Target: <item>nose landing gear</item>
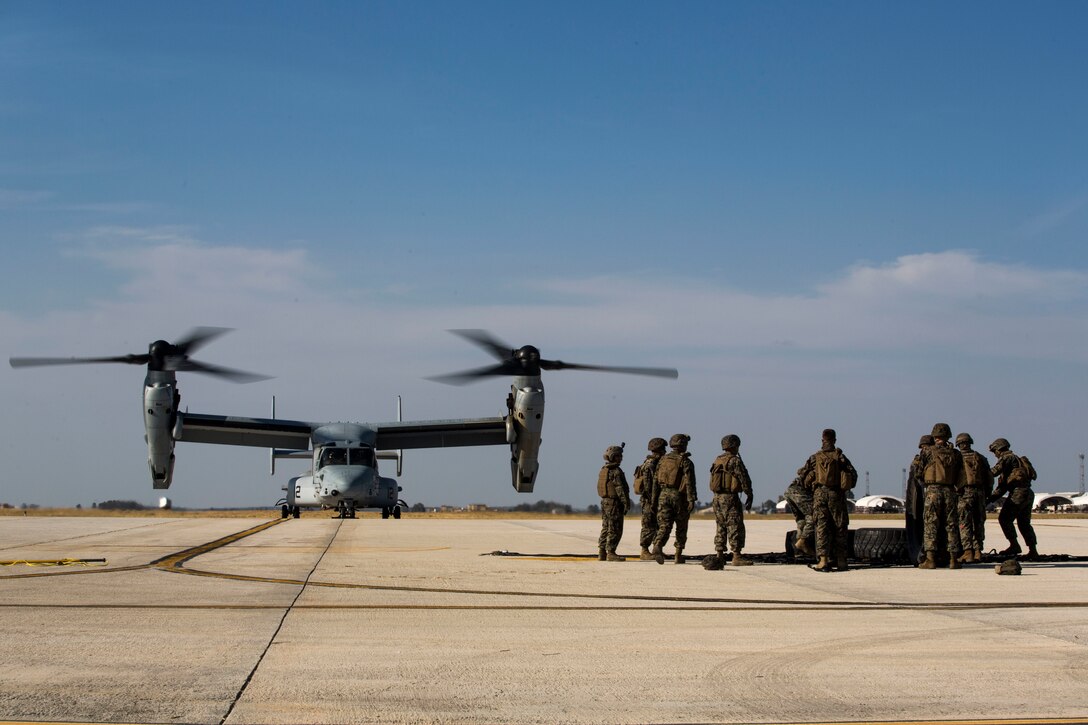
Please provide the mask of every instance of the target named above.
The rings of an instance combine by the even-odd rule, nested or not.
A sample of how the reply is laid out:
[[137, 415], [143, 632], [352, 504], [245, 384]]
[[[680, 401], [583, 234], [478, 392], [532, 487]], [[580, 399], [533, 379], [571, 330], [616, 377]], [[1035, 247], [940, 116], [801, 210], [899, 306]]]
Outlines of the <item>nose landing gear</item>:
[[338, 515], [333, 518], [348, 519], [356, 519], [356, 509], [353, 501], [340, 500], [337, 505], [337, 509]]

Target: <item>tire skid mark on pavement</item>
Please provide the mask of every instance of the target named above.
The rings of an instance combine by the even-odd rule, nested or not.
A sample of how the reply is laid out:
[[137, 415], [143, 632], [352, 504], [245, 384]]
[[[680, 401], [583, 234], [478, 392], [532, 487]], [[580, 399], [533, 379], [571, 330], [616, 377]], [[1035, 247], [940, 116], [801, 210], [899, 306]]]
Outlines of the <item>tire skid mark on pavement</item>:
[[[286, 520], [277, 518], [227, 536], [165, 556], [143, 565], [106, 569], [33, 573], [5, 576], [0, 579], [51, 576], [98, 574], [156, 569], [166, 572], [236, 581], [354, 590], [459, 595], [554, 599], [574, 599], [641, 603], [625, 606], [612, 604], [595, 606], [559, 605], [477, 605], [435, 604], [293, 605], [296, 610], [345, 607], [345, 609], [430, 609], [589, 610], [600, 609], [722, 611], [764, 610], [803, 611], [919, 610], [960, 611], [1006, 609], [1088, 609], [1087, 601], [1055, 602], [875, 602], [637, 595], [471, 589], [318, 581], [225, 573], [190, 568], [184, 565], [195, 558], [266, 530]], [[85, 607], [90, 606], [126, 608], [186, 608], [190, 605], [55, 605], [0, 604], [0, 608], [28, 607]], [[246, 609], [250, 605], [191, 605], [195, 609]], [[282, 605], [264, 607], [259, 605], [251, 608], [283, 609]]]
[[124, 527], [95, 532], [64, 537], [50, 540], [20, 544], [14, 546], [0, 547], [0, 551], [29, 547], [48, 545], [105, 535], [135, 531], [149, 527], [169, 525], [181, 521], [181, 519], [174, 519], [165, 521], [157, 521], [130, 527]]
[[[237, 541], [281, 523], [284, 519], [274, 519], [251, 528], [172, 554], [160, 558], [146, 564], [134, 565], [119, 567], [65, 571], [35, 572], [0, 576], [0, 579], [13, 579], [55, 576], [67, 576], [89, 574], [104, 574], [136, 571], [156, 568], [172, 570], [192, 558]], [[99, 533], [56, 540], [63, 541], [114, 532], [97, 532]], [[141, 526], [115, 531], [130, 531], [145, 527]]]
[[[629, 605], [461, 604], [379, 603], [359, 604], [294, 604], [291, 610], [386, 610], [409, 611], [413, 610], [436, 611], [546, 611], [715, 612], [776, 611], [787, 612], [802, 611], [806, 612], [827, 611], [841, 612], [860, 611], [917, 611], [952, 612], [977, 611], [998, 608], [1074, 608], [1081, 609], [1088, 608], [1087, 603], [1027, 603], [1003, 606], [987, 604], [969, 605], [931, 603], [912, 604], [858, 603], [787, 604], [763, 605], [757, 600], [749, 600], [747, 604], [668, 605], [664, 604]], [[0, 603], [0, 609], [80, 609], [103, 610], [192, 610], [201, 611], [254, 610], [283, 610], [286, 605], [204, 604], [105, 604]], [[573, 598], [586, 595], [557, 594], [552, 596]], [[458, 593], [453, 590], [443, 590], [443, 593]], [[320, 585], [312, 582], [308, 586]]]
[[[859, 720], [837, 721], [791, 721], [767, 722], [762, 725], [1088, 725], [1088, 717], [1059, 718], [1045, 717], [1030, 717], [1026, 718], [953, 719], [931, 720]], [[0, 720], [0, 725], [100, 725], [100, 723], [75, 721], [32, 721], [18, 720], [14, 721]], [[146, 723], [113, 723], [110, 725], [150, 725]]]

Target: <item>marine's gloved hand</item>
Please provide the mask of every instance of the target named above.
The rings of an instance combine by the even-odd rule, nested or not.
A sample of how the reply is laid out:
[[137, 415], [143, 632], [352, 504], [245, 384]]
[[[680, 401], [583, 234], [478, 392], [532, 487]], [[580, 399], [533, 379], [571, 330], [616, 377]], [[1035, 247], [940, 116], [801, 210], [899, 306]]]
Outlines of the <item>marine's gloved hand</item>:
[[746, 494], [746, 500], [744, 506], [745, 511], [750, 513], [752, 506], [752, 501], [753, 497], [752, 494]]

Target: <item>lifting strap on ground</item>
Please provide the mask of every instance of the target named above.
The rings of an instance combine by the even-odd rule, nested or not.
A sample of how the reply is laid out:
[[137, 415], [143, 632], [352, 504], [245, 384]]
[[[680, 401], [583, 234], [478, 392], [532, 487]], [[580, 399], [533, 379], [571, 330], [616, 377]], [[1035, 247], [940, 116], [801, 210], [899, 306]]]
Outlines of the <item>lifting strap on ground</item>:
[[62, 558], [64, 559], [46, 560], [14, 560], [0, 561], [0, 566], [13, 566], [22, 565], [34, 567], [79, 566], [107, 566], [107, 560], [103, 558]]

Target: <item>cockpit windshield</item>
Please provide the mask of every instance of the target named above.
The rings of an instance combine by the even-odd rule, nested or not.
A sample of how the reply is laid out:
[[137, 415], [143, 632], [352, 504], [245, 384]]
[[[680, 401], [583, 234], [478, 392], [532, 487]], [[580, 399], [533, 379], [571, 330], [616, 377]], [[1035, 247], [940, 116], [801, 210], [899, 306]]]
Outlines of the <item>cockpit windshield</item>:
[[319, 453], [318, 468], [333, 465], [350, 465], [375, 467], [375, 455], [373, 449], [368, 447], [351, 448], [335, 447], [326, 447]]
[[355, 448], [349, 449], [350, 461], [350, 465], [359, 465], [371, 467], [375, 467], [375, 455], [372, 448]]
[[347, 465], [347, 449], [343, 448], [329, 447], [322, 450], [319, 460], [319, 467], [323, 467], [331, 465]]

